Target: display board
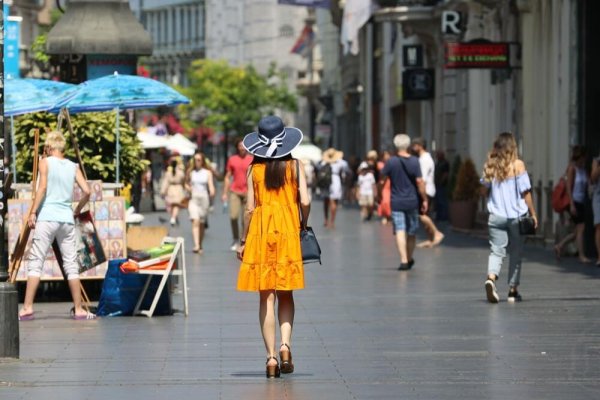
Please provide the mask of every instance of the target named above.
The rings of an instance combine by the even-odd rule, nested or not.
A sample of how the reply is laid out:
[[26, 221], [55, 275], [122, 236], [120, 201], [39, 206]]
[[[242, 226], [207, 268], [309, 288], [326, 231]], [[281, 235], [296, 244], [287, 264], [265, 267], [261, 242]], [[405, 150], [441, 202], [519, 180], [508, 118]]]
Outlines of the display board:
[[[90, 266], [103, 259], [114, 259], [126, 257], [126, 240], [125, 201], [124, 197], [102, 197], [102, 183], [93, 181], [90, 185], [92, 193], [88, 208], [95, 225], [95, 230], [89, 225], [89, 221], [78, 221], [75, 228], [79, 229], [78, 238], [78, 245], [81, 276], [82, 279], [103, 279], [107, 269], [107, 261], [94, 267]], [[11, 257], [22, 227], [26, 220], [31, 203], [31, 199], [13, 199], [8, 201], [8, 233], [9, 257]], [[59, 265], [52, 250], [50, 250], [43, 267], [41, 280], [62, 280], [63, 278]], [[27, 262], [33, 235], [30, 235], [17, 280], [26, 280]], [[82, 194], [76, 189], [73, 200], [74, 207]], [[99, 243], [103, 251], [94, 249]]]

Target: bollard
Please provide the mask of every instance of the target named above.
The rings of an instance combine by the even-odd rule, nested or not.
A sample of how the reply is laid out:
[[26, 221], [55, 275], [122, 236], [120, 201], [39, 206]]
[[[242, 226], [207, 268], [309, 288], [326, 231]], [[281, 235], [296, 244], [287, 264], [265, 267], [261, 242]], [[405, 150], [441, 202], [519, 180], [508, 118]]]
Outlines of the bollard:
[[15, 285], [7, 282], [0, 282], [0, 358], [19, 358], [19, 332], [18, 309], [18, 293]]

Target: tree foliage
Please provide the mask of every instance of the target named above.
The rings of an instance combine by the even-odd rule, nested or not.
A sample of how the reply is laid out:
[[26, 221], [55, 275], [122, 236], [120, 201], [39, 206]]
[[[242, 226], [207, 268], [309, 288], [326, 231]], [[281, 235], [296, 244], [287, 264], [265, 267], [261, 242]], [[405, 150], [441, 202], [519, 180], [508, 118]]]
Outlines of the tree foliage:
[[201, 59], [193, 62], [188, 73], [189, 81], [189, 88], [178, 88], [192, 100], [192, 104], [183, 108], [182, 113], [184, 124], [189, 126], [197, 123], [198, 113], [202, 114], [202, 123], [218, 131], [228, 133], [234, 131], [238, 136], [251, 131], [262, 116], [272, 114], [277, 110], [288, 111], [295, 111], [297, 107], [295, 95], [288, 90], [284, 77], [278, 73], [275, 64], [272, 64], [267, 75], [260, 75], [253, 66], [239, 67], [230, 66], [227, 62]]
[[[85, 113], [71, 116], [73, 130], [78, 142], [82, 159], [88, 179], [99, 179], [106, 182], [114, 182], [116, 169], [115, 161], [116, 141], [116, 116], [114, 111], [103, 113]], [[31, 180], [32, 173], [34, 146], [34, 129], [38, 128], [40, 132], [40, 139], [39, 150], [41, 155], [46, 135], [46, 129], [52, 130], [56, 129], [57, 123], [56, 116], [48, 113], [34, 113], [15, 118], [14, 131], [14, 139], [17, 150], [16, 155], [16, 165], [17, 175], [20, 182]], [[132, 183], [139, 178], [139, 174], [145, 169], [149, 162], [143, 159], [143, 149], [134, 129], [121, 118], [120, 123], [120, 172], [123, 183]], [[67, 142], [65, 156], [75, 161], [75, 152], [71, 144], [71, 138], [64, 121], [63, 128]]]

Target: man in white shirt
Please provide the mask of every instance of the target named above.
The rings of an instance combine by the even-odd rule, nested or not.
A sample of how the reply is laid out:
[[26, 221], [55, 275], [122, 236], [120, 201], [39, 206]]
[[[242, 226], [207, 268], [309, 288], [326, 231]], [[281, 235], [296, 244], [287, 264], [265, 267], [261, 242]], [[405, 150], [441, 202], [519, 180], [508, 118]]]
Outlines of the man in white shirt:
[[[418, 157], [426, 192], [429, 199], [429, 204], [433, 204], [433, 199], [436, 193], [435, 182], [435, 163], [430, 153], [426, 151], [426, 141], [419, 137], [412, 140], [412, 147], [414, 154]], [[432, 247], [437, 245], [443, 240], [444, 236], [436, 227], [429, 215], [425, 214], [421, 214], [419, 218], [424, 227], [427, 232], [429, 239], [418, 244], [417, 247]]]

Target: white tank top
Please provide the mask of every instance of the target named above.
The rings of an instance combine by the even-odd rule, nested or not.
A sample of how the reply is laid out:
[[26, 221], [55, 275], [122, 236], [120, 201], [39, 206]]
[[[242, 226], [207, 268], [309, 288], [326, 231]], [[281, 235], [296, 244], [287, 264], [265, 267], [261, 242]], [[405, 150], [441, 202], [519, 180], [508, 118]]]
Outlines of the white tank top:
[[197, 197], [202, 196], [209, 195], [208, 187], [209, 171], [203, 168], [199, 170], [193, 170], [190, 175], [191, 186], [192, 190], [192, 196]]
[[581, 203], [585, 201], [588, 179], [586, 171], [582, 168], [576, 168], [575, 179], [572, 194], [574, 202]]

